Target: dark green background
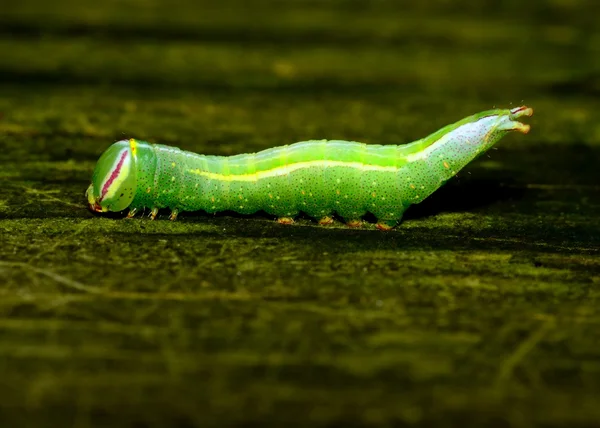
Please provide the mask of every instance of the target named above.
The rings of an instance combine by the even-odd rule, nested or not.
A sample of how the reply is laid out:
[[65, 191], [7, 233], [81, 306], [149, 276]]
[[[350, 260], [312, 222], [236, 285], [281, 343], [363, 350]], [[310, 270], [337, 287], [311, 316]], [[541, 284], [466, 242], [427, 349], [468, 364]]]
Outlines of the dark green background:
[[[423, 426], [574, 427], [595, 426], [600, 420], [600, 39], [596, 1], [298, 1], [40, 1], [2, 0], [0, 14], [0, 427], [225, 426], [236, 423], [354, 426], [364, 424]], [[87, 210], [83, 194], [100, 153], [117, 138], [134, 137], [210, 154], [235, 154], [313, 138], [334, 138], [393, 144], [414, 140], [476, 111], [523, 104], [535, 108], [530, 135], [511, 135], [421, 205], [411, 208], [401, 226], [391, 232], [318, 226], [308, 218], [285, 228], [267, 217], [182, 215], [177, 222], [97, 217]]]

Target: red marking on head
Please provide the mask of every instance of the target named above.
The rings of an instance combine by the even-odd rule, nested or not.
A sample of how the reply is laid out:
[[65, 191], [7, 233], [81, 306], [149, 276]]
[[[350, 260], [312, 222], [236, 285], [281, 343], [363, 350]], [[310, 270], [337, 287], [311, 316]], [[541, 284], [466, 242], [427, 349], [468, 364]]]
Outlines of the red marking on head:
[[125, 150], [121, 156], [115, 168], [112, 172], [110, 176], [102, 188], [100, 198], [99, 196], [99, 201], [103, 199], [111, 185], [117, 177], [121, 169], [127, 155], [128, 155], [127, 150]]

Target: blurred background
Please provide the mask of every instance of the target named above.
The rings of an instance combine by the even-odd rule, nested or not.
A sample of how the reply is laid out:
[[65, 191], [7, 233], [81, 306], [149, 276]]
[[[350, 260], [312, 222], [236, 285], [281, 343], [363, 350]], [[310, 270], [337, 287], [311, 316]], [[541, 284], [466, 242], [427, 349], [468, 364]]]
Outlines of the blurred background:
[[[83, 1], [2, 0], [0, 10], [0, 426], [92, 426], [179, 427], [249, 425], [581, 427], [594, 426], [600, 419], [600, 257], [600, 120], [600, 39], [597, 2], [591, 0], [467, 1], [306, 0], [204, 1], [127, 0]], [[115, 140], [132, 137], [207, 154], [231, 155], [311, 139], [345, 139], [377, 144], [399, 144], [415, 140], [477, 111], [521, 105], [534, 107], [529, 135], [510, 135], [427, 200], [407, 211], [405, 221], [393, 232], [318, 226], [307, 218], [285, 228], [265, 216], [183, 214], [177, 222], [103, 218], [88, 212], [83, 195], [98, 157]]]

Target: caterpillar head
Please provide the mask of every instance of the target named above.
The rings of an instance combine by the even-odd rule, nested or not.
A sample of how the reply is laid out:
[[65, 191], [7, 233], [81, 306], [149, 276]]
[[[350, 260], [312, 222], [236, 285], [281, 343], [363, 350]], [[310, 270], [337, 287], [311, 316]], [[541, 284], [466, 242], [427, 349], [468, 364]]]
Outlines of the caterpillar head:
[[91, 185], [87, 188], [86, 195], [90, 209], [97, 212], [121, 211], [127, 208], [133, 200], [136, 192], [136, 143], [134, 139], [118, 141], [109, 147], [101, 156], [97, 163], [93, 173]]

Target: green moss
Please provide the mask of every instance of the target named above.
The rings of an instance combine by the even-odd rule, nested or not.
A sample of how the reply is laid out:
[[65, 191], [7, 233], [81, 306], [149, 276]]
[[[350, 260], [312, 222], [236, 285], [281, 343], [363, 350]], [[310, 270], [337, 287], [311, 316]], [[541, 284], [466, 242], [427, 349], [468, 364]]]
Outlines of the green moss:
[[[511, 1], [496, 5], [494, 17], [474, 4], [464, 9], [446, 2], [398, 7], [384, 2], [375, 7], [346, 0], [325, 3], [261, 2], [250, 8], [234, 1], [204, 7], [152, 1], [142, 10], [108, 1], [90, 8], [77, 1], [61, 0], [51, 5], [11, 1], [0, 18], [0, 287], [0, 426], [224, 426], [242, 422], [266, 426], [293, 422], [303, 425], [528, 426], [591, 426], [600, 419], [600, 305], [600, 232], [598, 194], [599, 127], [595, 118], [597, 85], [591, 52], [597, 51], [597, 38], [585, 36], [596, 26], [593, 14], [566, 4]], [[112, 141], [129, 136], [209, 154], [235, 154], [313, 138], [337, 138], [375, 143], [409, 142], [473, 112], [523, 102], [535, 108], [530, 135], [509, 137], [423, 203], [410, 209], [402, 225], [391, 232], [349, 229], [339, 223], [325, 228], [306, 218], [282, 227], [266, 216], [182, 214], [178, 221], [98, 217], [88, 212], [83, 195], [97, 157]], [[570, 18], [559, 28], [550, 24], [554, 16]]]

